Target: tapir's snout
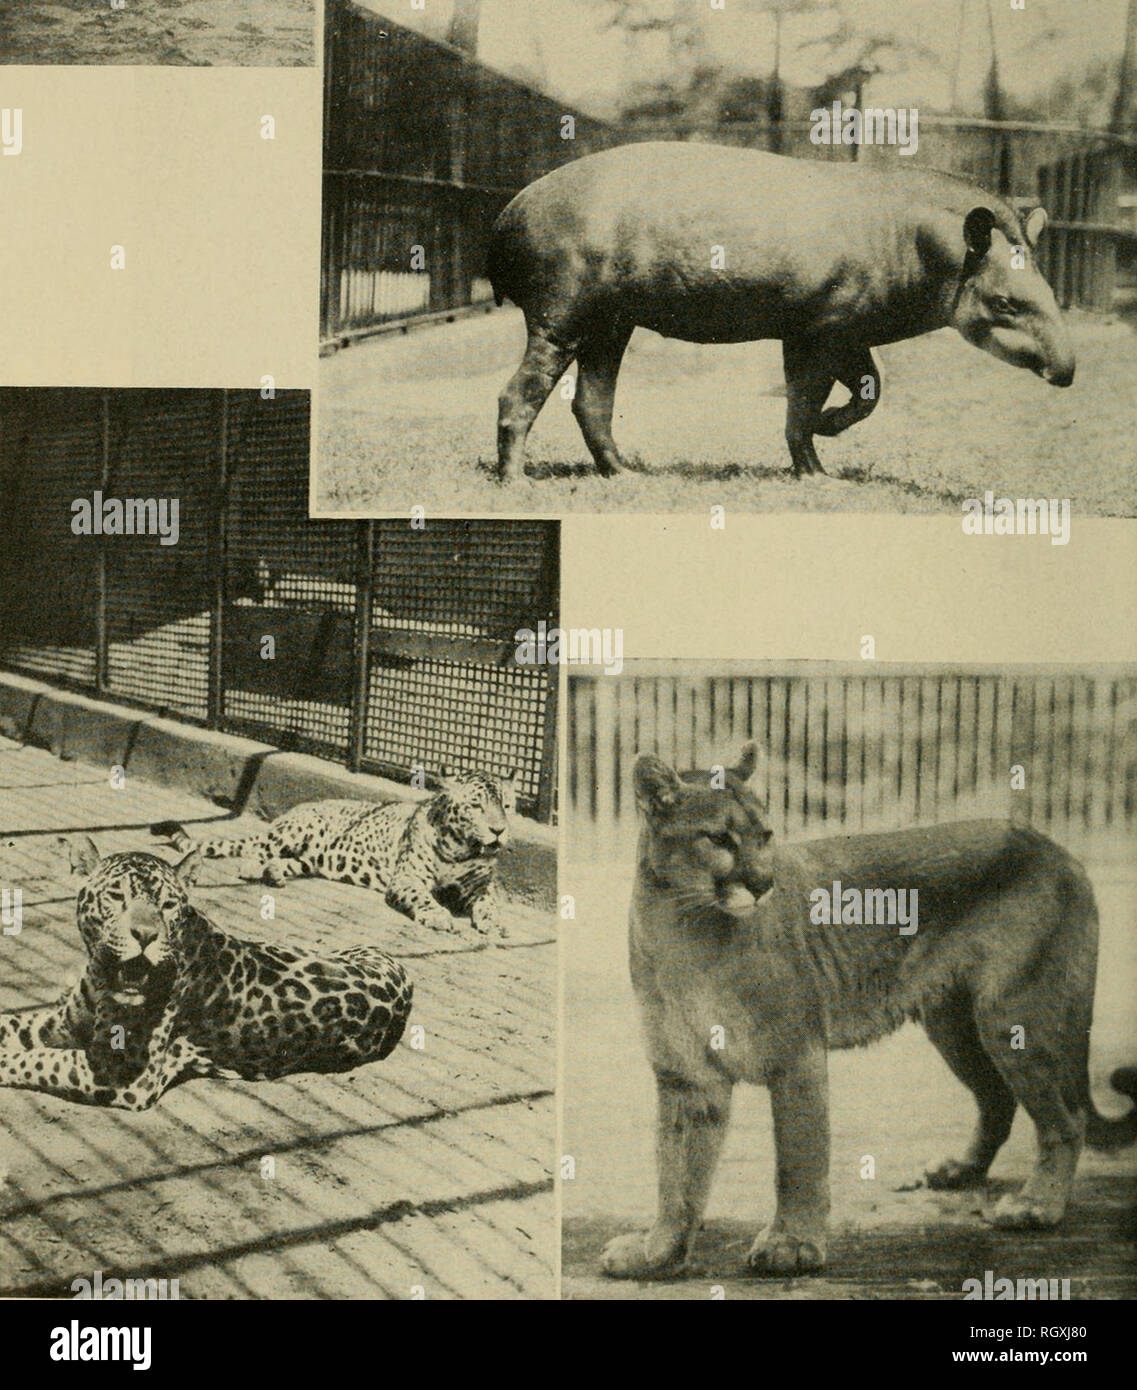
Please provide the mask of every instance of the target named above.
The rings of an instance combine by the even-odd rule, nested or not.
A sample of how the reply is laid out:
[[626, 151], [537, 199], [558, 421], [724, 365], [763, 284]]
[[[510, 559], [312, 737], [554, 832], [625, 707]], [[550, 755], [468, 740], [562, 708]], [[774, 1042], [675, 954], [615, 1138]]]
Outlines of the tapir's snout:
[[1057, 363], [1044, 366], [1038, 371], [1038, 375], [1049, 384], [1059, 387], [1068, 387], [1074, 382], [1076, 365], [1073, 353], [1069, 353]]

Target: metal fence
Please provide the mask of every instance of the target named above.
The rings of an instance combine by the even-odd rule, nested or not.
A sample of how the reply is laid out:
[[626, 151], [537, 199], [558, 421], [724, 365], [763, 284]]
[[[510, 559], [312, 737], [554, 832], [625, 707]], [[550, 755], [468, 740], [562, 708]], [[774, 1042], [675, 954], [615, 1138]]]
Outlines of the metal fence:
[[[517, 191], [555, 166], [619, 140], [610, 127], [494, 71], [445, 44], [432, 40], [343, 0], [329, 0], [325, 7], [324, 123], [321, 338], [328, 346], [397, 321], [493, 300], [484, 272], [489, 232], [496, 215]], [[566, 138], [565, 117], [572, 116], [572, 138]]]
[[[517, 766], [522, 772], [522, 808], [548, 820], [554, 809], [556, 670], [514, 662], [517, 629], [557, 620], [560, 529], [549, 522], [426, 520], [421, 530], [404, 521], [323, 521], [308, 519], [309, 401], [307, 392], [281, 392], [268, 401], [254, 391], [46, 390], [0, 389], [0, 584], [0, 664], [80, 690], [405, 779], [416, 766], [433, 775], [442, 763], [500, 773]], [[78, 535], [71, 530], [75, 502], [106, 498], [178, 500], [177, 544], [163, 545], [160, 536]]]
[[1073, 154], [1038, 169], [1038, 196], [1052, 218], [1038, 251], [1040, 265], [1062, 307], [1077, 306], [1106, 312], [1112, 307], [1116, 283], [1119, 248], [1131, 248], [1134, 232], [1119, 222], [1125, 150], [1117, 145]]
[[[687, 676], [644, 670], [614, 678], [573, 673], [568, 683], [568, 793], [576, 843], [586, 843], [590, 821], [600, 843], [635, 824], [632, 769], [638, 754], [654, 753], [682, 769], [730, 761], [748, 739], [757, 740], [767, 754], [762, 790], [767, 800], [770, 826], [778, 834], [897, 826], [977, 815], [1003, 816], [1061, 830], [1132, 827], [1137, 794], [1137, 671], [995, 670], [891, 667], [885, 674], [837, 664], [809, 663], [808, 670], [768, 667], [743, 674]], [[1022, 768], [1022, 788], [1012, 788], [1012, 768]]]

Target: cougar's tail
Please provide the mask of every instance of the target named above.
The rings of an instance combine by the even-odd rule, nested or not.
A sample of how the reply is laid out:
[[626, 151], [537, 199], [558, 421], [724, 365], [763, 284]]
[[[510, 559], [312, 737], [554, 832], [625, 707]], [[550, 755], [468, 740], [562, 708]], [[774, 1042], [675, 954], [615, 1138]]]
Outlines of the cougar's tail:
[[[1088, 1117], [1086, 1141], [1090, 1147], [1101, 1150], [1111, 1150], [1120, 1148], [1137, 1141], [1137, 1104], [1127, 1114], [1115, 1119], [1108, 1119], [1098, 1114], [1092, 1102], [1088, 1100]], [[1123, 1067], [1114, 1071], [1110, 1079], [1111, 1088], [1137, 1102], [1137, 1067]]]
[[150, 834], [167, 840], [179, 853], [185, 853], [196, 847], [205, 858], [243, 857], [260, 849], [263, 837], [231, 838], [218, 838], [195, 841], [180, 823], [173, 821], [165, 821], [150, 825]]

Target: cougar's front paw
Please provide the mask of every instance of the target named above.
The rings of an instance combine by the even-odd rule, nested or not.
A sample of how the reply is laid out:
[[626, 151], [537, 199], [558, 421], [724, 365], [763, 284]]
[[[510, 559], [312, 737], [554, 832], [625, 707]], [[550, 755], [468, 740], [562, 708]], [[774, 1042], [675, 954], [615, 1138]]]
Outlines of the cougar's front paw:
[[991, 1218], [994, 1225], [1008, 1229], [1045, 1229], [1058, 1225], [1064, 1213], [1065, 1203], [1061, 1198], [1046, 1199], [1024, 1193], [1003, 1195], [994, 1207]]
[[610, 1277], [636, 1279], [659, 1278], [681, 1273], [686, 1263], [686, 1241], [654, 1230], [616, 1237], [607, 1244], [601, 1256], [601, 1266], [604, 1273]]
[[946, 1159], [937, 1166], [926, 1170], [925, 1179], [928, 1188], [935, 1190], [958, 1190], [982, 1186], [986, 1177], [986, 1170], [975, 1164], [962, 1160]]
[[788, 1231], [776, 1231], [756, 1239], [747, 1256], [747, 1269], [756, 1274], [766, 1276], [779, 1276], [814, 1273], [824, 1270], [826, 1259], [826, 1244], [824, 1236], [814, 1235], [797, 1236]]

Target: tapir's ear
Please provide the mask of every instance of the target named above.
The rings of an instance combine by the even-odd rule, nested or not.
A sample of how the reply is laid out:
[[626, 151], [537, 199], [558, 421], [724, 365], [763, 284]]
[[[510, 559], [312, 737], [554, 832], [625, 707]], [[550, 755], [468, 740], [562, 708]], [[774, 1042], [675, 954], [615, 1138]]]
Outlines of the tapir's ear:
[[991, 234], [997, 220], [992, 210], [984, 206], [977, 206], [968, 213], [964, 221], [964, 240], [969, 251], [976, 256], [986, 255], [991, 243]]
[[71, 838], [61, 837], [58, 842], [61, 848], [67, 852], [72, 874], [88, 877], [93, 874], [100, 860], [98, 848], [89, 836]]
[[1026, 218], [1023, 224], [1024, 234], [1028, 244], [1032, 250], [1035, 248], [1048, 222], [1048, 218], [1045, 208], [1040, 206], [1033, 209]]
[[678, 799], [681, 784], [677, 773], [657, 757], [646, 755], [638, 759], [634, 771], [634, 788], [637, 804], [647, 816], [656, 816], [668, 812]]

